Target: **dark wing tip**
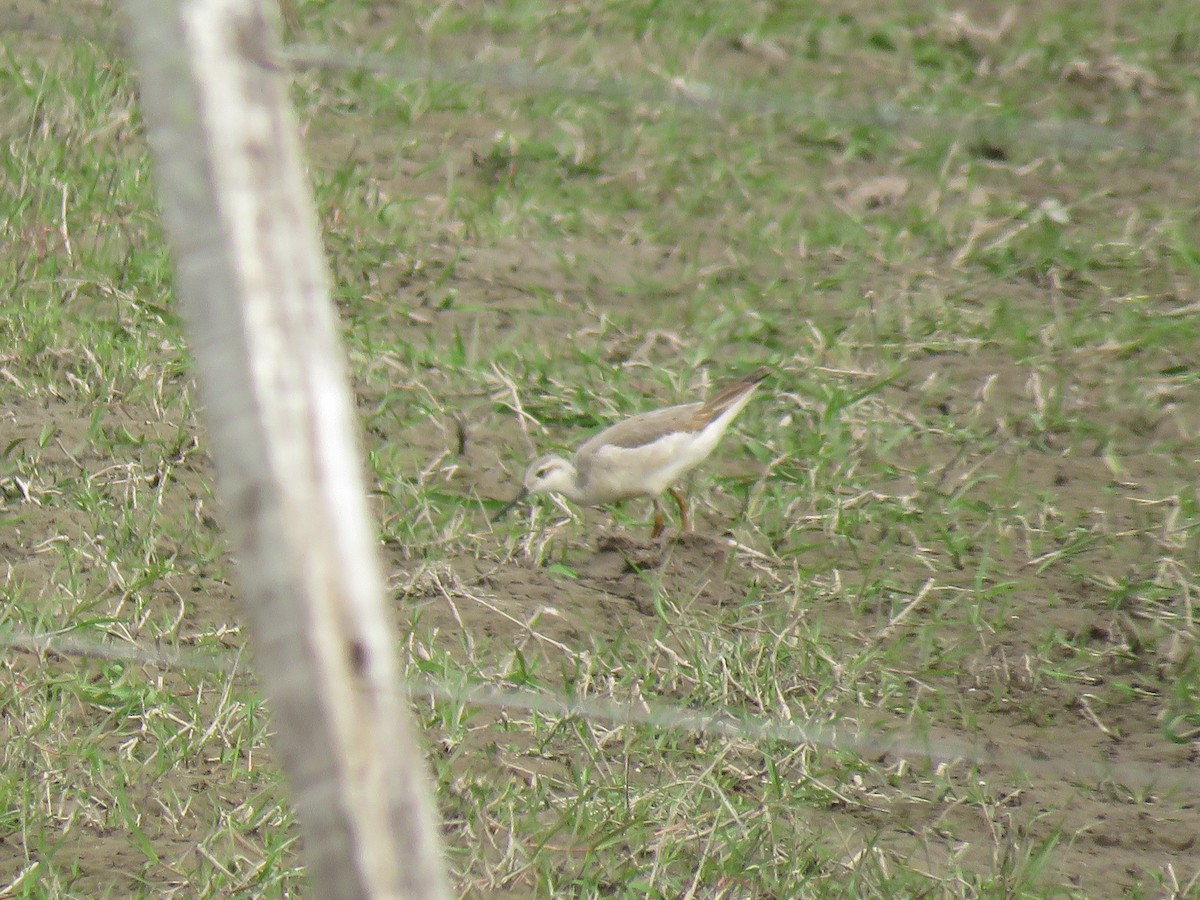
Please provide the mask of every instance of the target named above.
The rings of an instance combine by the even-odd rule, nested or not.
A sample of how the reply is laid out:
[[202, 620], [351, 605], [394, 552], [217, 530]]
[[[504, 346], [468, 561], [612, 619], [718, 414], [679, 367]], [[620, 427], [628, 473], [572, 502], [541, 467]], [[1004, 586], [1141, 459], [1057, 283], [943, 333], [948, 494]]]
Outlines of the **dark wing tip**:
[[753, 388], [763, 381], [771, 374], [771, 370], [765, 366], [761, 366], [748, 375], [742, 377], [730, 383], [716, 394], [710, 402], [723, 405], [728, 403], [740, 396], [748, 390]]
[[697, 430], [704, 427], [770, 375], [772, 371], [766, 367], [760, 367], [751, 373], [729, 384], [706, 401], [694, 416], [690, 430]]
[[756, 385], [766, 379], [771, 374], [771, 370], [765, 366], [761, 366], [749, 375], [743, 378], [742, 382], [749, 384]]

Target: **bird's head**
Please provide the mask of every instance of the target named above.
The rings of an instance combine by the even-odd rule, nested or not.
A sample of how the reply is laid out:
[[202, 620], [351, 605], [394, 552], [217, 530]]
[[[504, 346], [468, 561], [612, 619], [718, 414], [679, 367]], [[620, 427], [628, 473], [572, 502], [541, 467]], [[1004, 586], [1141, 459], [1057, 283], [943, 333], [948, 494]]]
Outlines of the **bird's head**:
[[576, 480], [576, 472], [574, 466], [566, 460], [556, 455], [546, 455], [532, 462], [526, 470], [523, 480], [524, 493], [528, 495], [547, 493], [568, 493]]
[[515, 498], [507, 503], [497, 512], [492, 521], [497, 521], [528, 496], [551, 492], [570, 493], [575, 490], [576, 470], [572, 464], [559, 456], [549, 455], [540, 458], [531, 463], [524, 474], [522, 488]]

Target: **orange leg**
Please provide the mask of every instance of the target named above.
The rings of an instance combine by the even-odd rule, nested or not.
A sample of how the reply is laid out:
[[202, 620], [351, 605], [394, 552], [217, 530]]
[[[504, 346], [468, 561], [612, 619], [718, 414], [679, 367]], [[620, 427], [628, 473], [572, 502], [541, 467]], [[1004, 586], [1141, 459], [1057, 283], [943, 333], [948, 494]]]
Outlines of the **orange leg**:
[[653, 498], [652, 501], [654, 511], [653, 528], [651, 535], [651, 539], [656, 539], [660, 537], [665, 527], [665, 517], [657, 498]]
[[688, 505], [684, 496], [677, 488], [672, 487], [668, 491], [678, 505], [681, 519], [681, 527], [683, 531], [691, 531], [692, 529], [688, 514]]

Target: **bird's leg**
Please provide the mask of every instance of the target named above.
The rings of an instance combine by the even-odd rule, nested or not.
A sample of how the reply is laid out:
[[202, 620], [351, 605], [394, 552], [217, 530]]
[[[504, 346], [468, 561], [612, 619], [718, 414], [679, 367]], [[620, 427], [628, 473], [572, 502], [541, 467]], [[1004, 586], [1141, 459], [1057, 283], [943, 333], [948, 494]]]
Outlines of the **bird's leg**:
[[681, 519], [681, 528], [684, 532], [692, 530], [688, 515], [688, 505], [684, 496], [678, 488], [672, 487], [668, 491], [678, 505]]
[[665, 516], [656, 496], [652, 501], [654, 513], [653, 523], [653, 528], [651, 534], [651, 539], [656, 541], [661, 535], [665, 527]]

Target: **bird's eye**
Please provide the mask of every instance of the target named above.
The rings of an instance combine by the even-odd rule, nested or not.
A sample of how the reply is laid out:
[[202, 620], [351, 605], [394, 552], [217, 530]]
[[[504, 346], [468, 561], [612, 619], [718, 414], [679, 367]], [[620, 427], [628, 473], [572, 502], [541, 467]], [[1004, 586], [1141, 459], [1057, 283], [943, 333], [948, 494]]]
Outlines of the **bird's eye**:
[[545, 466], [538, 469], [535, 474], [535, 477], [539, 479], [544, 478], [549, 471], [549, 467]]

